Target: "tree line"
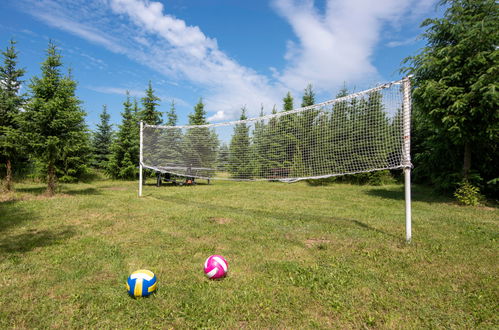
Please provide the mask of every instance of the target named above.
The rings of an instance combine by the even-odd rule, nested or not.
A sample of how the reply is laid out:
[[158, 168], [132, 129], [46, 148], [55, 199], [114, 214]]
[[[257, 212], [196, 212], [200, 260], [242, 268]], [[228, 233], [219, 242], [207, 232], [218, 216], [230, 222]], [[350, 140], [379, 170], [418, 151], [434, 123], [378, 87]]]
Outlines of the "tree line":
[[[427, 19], [422, 23], [426, 45], [417, 55], [407, 57], [402, 72], [413, 75], [412, 161], [414, 165], [414, 181], [432, 185], [441, 191], [451, 192], [464, 182], [480, 188], [483, 193], [497, 198], [499, 182], [498, 166], [499, 126], [497, 79], [499, 75], [498, 54], [499, 35], [498, 4], [493, 0], [444, 0], [439, 3], [445, 7], [444, 17], [437, 19]], [[131, 179], [136, 178], [139, 154], [139, 120], [151, 124], [163, 124], [162, 113], [158, 110], [161, 100], [155, 95], [150, 81], [144, 97], [138, 100], [127, 94], [123, 103], [121, 123], [113, 130], [107, 108], [104, 104], [95, 132], [91, 132], [85, 122], [85, 114], [75, 93], [76, 85], [70, 70], [64, 73], [60, 52], [53, 43], [49, 43], [39, 77], [32, 78], [27, 85], [28, 93], [19, 92], [25, 70], [17, 68], [16, 42], [12, 41], [3, 53], [3, 63], [0, 67], [0, 148], [1, 172], [4, 190], [12, 190], [14, 173], [20, 176], [41, 176], [47, 183], [47, 194], [55, 193], [57, 181], [68, 182], [78, 181], [94, 166], [116, 179]], [[367, 161], [358, 153], [349, 151], [348, 140], [366, 131], [351, 132], [348, 125], [336, 127], [330, 138], [348, 142], [341, 145], [319, 141], [318, 130], [323, 130], [334, 121], [347, 123], [354, 117], [361, 121], [363, 111], [367, 106], [379, 113], [376, 126], [389, 131], [396, 123], [397, 117], [391, 122], [381, 115], [382, 107], [381, 96], [374, 93], [358, 104], [337, 104], [332, 114], [337, 117], [318, 120], [313, 110], [302, 114], [281, 116], [278, 120], [256, 122], [252, 131], [245, 123], [237, 124], [228, 143], [221, 143], [212, 130], [182, 132], [170, 130], [168, 134], [154, 137], [157, 145], [165, 142], [176, 147], [167, 151], [163, 149], [153, 156], [165, 162], [180, 158], [182, 153], [189, 155], [189, 164], [211, 164], [219, 170], [227, 171], [235, 178], [253, 177], [274, 171], [276, 176], [306, 176], [317, 161], [317, 155], [344, 154], [344, 157], [325, 161], [330, 165], [323, 171], [340, 170], [351, 165], [337, 159], [344, 159], [358, 164]], [[203, 100], [200, 99], [189, 118], [189, 125], [202, 125], [207, 123]], [[178, 123], [174, 101], [166, 113], [164, 124], [174, 126]], [[304, 91], [301, 106], [307, 106], [316, 102], [311, 84]], [[372, 159], [385, 159], [392, 151], [374, 147]], [[293, 98], [289, 92], [283, 99], [282, 111], [293, 109]], [[208, 142], [203, 148], [196, 142], [200, 133]], [[240, 119], [247, 119], [247, 108], [242, 108]], [[344, 88], [337, 96], [345, 95], [348, 91]], [[313, 150], [318, 145], [325, 150]], [[371, 139], [377, 139], [375, 131]]]

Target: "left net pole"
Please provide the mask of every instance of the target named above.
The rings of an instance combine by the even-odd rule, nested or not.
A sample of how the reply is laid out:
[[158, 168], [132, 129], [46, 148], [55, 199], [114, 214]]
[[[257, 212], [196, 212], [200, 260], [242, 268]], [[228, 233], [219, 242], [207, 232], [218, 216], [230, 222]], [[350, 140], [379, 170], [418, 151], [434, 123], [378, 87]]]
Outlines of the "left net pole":
[[138, 194], [140, 198], [142, 196], [143, 180], [143, 168], [142, 164], [143, 158], [143, 123], [144, 122], [140, 121], [140, 137], [139, 156], [139, 192]]

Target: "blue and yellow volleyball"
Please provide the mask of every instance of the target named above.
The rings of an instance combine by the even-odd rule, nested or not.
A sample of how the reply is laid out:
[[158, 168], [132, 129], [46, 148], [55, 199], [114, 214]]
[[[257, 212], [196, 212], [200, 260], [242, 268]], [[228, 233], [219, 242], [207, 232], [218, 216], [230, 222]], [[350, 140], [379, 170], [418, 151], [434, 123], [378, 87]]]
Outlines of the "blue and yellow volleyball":
[[143, 270], [138, 270], [134, 272], [128, 277], [127, 284], [127, 290], [130, 295], [134, 297], [144, 297], [148, 296], [156, 290], [157, 284], [157, 279], [155, 275], [152, 271], [141, 269]]

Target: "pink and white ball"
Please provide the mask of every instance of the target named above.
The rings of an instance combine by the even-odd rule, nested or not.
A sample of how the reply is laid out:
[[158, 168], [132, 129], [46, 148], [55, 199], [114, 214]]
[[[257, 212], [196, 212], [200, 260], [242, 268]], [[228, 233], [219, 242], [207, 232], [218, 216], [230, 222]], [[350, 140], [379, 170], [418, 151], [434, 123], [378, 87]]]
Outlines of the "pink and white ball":
[[226, 276], [228, 271], [228, 264], [226, 260], [222, 256], [218, 255], [212, 255], [205, 260], [204, 267], [204, 271], [206, 276], [210, 279], [217, 279], [222, 278]]

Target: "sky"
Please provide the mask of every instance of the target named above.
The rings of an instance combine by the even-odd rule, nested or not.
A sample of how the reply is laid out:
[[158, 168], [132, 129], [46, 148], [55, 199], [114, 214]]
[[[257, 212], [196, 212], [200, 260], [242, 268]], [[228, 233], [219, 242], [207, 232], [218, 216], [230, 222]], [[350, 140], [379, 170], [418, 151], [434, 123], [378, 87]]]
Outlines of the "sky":
[[344, 87], [353, 92], [402, 78], [400, 71], [403, 59], [418, 52], [425, 45], [420, 24], [424, 19], [442, 16], [434, 0], [178, 0], [0, 0], [0, 49], [5, 50], [12, 38], [17, 42], [19, 66], [26, 69], [22, 91], [27, 92], [31, 77], [40, 75], [40, 65], [45, 58], [49, 41], [55, 43], [60, 51], [65, 73], [70, 69], [73, 77], [78, 83], [77, 94], [87, 115], [87, 123], [91, 130], [99, 123], [103, 105], [107, 106], [114, 128], [120, 124], [126, 90], [140, 102], [150, 81], [156, 94], [161, 100], [158, 110], [166, 113], [174, 101], [179, 125], [186, 125], [196, 103], [202, 98], [209, 122], [234, 120], [240, 117], [242, 107], [246, 107], [248, 117], [257, 117], [261, 111], [268, 115], [273, 108], [282, 109], [282, 100], [288, 91], [293, 95], [295, 107], [299, 107], [304, 89], [311, 83], [318, 103], [331, 99]]

